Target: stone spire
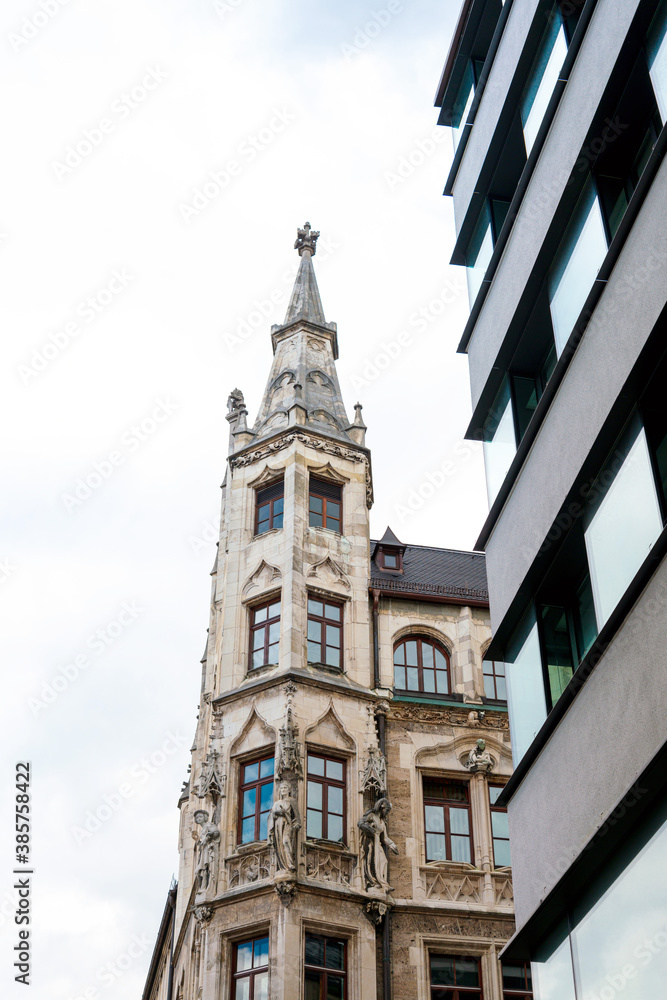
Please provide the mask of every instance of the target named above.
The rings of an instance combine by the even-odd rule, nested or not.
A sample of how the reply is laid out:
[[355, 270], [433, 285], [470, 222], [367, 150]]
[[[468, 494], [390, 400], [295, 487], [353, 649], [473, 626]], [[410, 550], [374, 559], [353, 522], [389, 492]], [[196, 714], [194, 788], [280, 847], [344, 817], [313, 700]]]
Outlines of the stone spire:
[[247, 427], [244, 418], [242, 395], [230, 396], [228, 419], [231, 431], [230, 451], [235, 452], [284, 430], [301, 426], [353, 446], [364, 446], [365, 426], [361, 417], [360, 406], [355, 408], [355, 420], [351, 424], [344, 406], [335, 364], [338, 354], [337, 323], [326, 322], [312, 260], [319, 235], [307, 221], [303, 228], [298, 228], [294, 246], [301, 258], [284, 322], [271, 328], [274, 359], [254, 427]]

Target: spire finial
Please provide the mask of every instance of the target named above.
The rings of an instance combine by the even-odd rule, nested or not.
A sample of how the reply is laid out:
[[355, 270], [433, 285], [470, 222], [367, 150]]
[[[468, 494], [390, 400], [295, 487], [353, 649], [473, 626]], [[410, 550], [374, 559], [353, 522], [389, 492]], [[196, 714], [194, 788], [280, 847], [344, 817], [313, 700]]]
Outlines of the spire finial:
[[309, 222], [306, 222], [303, 228], [297, 228], [297, 238], [293, 247], [298, 250], [299, 256], [303, 255], [304, 251], [308, 251], [311, 257], [315, 255], [316, 251], [316, 244], [320, 234], [319, 231], [311, 231], [311, 226]]

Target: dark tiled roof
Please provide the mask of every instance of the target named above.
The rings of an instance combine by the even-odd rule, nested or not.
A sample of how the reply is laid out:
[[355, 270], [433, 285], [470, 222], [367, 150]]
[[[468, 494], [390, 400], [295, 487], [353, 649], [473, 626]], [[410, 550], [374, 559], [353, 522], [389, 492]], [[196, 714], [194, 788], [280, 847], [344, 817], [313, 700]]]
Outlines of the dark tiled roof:
[[[396, 574], [380, 569], [375, 560], [371, 561], [371, 587], [392, 592], [427, 596], [450, 597], [456, 601], [468, 600], [488, 604], [488, 593], [484, 554], [472, 552], [416, 545], [407, 545], [403, 555], [403, 574]], [[371, 553], [375, 548], [378, 542], [371, 540]]]

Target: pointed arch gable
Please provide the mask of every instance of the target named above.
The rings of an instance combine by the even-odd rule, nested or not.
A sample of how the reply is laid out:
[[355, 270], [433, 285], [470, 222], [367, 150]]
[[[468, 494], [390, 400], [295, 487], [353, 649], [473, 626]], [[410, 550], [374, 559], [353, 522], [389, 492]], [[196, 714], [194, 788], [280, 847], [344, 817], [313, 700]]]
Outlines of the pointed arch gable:
[[336, 710], [332, 699], [330, 699], [328, 707], [321, 717], [310, 727], [305, 731], [305, 741], [348, 752], [356, 750], [355, 742], [348, 734]]
[[253, 701], [249, 714], [239, 733], [230, 746], [230, 757], [239, 756], [270, 745], [274, 745], [276, 741], [276, 730], [267, 723], [257, 710], [255, 701]]
[[330, 587], [342, 587], [347, 590], [351, 590], [351, 584], [349, 579], [339, 564], [329, 556], [311, 565], [307, 573], [307, 579], [309, 583], [318, 584], [325, 588]]
[[242, 597], [245, 598], [255, 595], [270, 588], [274, 588], [281, 585], [282, 579], [282, 574], [280, 569], [262, 559], [254, 571], [246, 580], [242, 588]]
[[315, 466], [309, 466], [308, 471], [309, 475], [336, 483], [336, 484], [343, 485], [350, 482], [349, 478], [345, 477], [328, 462], [326, 464]]
[[248, 486], [255, 489], [274, 482], [284, 476], [285, 470], [285, 465], [275, 466], [270, 466], [267, 462], [260, 473], [253, 479], [248, 481]]

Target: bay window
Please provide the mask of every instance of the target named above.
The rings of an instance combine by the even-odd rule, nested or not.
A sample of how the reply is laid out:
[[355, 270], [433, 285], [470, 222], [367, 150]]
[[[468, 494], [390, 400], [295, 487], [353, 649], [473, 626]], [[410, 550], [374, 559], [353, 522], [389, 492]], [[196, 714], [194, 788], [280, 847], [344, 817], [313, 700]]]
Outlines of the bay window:
[[259, 535], [273, 529], [283, 528], [284, 500], [284, 478], [280, 480], [264, 488], [257, 490], [255, 496], [255, 534]]
[[242, 765], [239, 790], [239, 820], [238, 839], [240, 844], [250, 843], [267, 839], [268, 816], [273, 804], [274, 778], [274, 758], [272, 754]]
[[467, 784], [453, 781], [445, 781], [424, 777], [423, 788], [424, 798], [426, 858], [427, 862], [447, 860], [472, 863], [472, 842], [469, 791]]
[[305, 1000], [347, 1000], [347, 944], [344, 940], [307, 933], [305, 940], [305, 968], [304, 973], [305, 987], [304, 996]]
[[306, 833], [308, 838], [321, 839], [342, 843], [345, 838], [345, 800], [346, 794], [345, 765], [343, 761], [308, 752], [307, 759], [307, 816]]
[[234, 952], [232, 978], [232, 1000], [269, 1000], [269, 940], [267, 936], [239, 943], [234, 946]]
[[280, 632], [280, 612], [281, 606], [280, 599], [251, 608], [250, 647], [250, 669], [268, 665], [276, 665], [278, 661]]
[[343, 669], [343, 606], [337, 602], [325, 600], [309, 595], [307, 605], [307, 640], [308, 664], [322, 664], [339, 669]]

